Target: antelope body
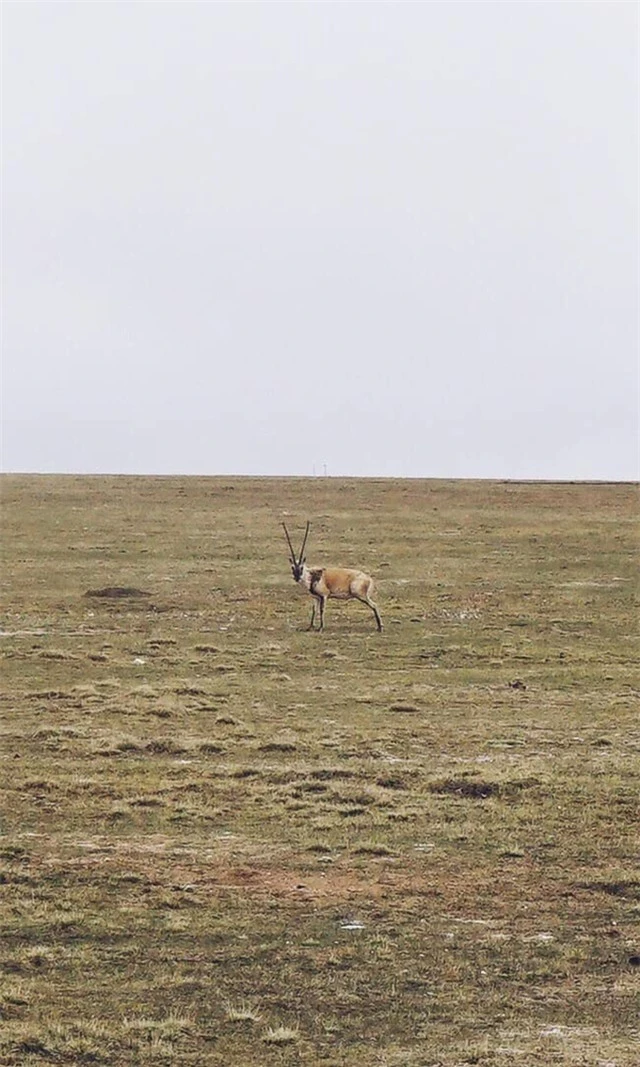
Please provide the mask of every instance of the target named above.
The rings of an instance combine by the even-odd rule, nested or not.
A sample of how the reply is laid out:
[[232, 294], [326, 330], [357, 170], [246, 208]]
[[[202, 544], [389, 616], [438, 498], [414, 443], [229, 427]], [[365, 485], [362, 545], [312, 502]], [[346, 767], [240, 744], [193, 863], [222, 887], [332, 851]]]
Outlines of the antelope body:
[[332, 598], [347, 600], [356, 599], [370, 607], [374, 614], [378, 631], [382, 631], [382, 624], [377, 606], [371, 598], [374, 582], [369, 575], [359, 570], [333, 567], [308, 568], [303, 554], [310, 526], [308, 521], [300, 553], [296, 558], [285, 523], [283, 526], [289, 547], [292, 573], [294, 580], [305, 587], [314, 599], [309, 630], [314, 628], [316, 605], [319, 609], [319, 630], [324, 628], [324, 612], [326, 600]]

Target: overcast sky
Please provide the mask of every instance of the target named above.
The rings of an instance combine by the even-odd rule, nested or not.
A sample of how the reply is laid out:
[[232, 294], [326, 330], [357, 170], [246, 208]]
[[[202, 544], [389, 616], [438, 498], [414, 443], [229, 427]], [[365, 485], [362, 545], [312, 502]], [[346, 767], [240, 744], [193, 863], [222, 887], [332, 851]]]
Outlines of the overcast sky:
[[4, 470], [22, 471], [631, 479], [638, 476], [638, 8], [634, 2], [246, 2], [5, 2], [3, 6]]

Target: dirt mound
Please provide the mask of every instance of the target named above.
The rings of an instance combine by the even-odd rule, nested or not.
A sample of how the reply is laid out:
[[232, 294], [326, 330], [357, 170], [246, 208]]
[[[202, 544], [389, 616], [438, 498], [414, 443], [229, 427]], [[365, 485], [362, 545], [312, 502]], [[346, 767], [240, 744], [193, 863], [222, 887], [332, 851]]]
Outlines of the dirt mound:
[[152, 595], [148, 592], [134, 587], [128, 587], [115, 586], [98, 589], [89, 590], [83, 595], [86, 597], [120, 599], [121, 598], [127, 598], [148, 597]]

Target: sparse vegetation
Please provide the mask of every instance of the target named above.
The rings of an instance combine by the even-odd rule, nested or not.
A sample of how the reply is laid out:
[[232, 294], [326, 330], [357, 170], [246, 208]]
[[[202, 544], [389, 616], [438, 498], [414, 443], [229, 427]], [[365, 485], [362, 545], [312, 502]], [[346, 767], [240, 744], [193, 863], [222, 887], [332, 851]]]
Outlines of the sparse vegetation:
[[[4, 477], [2, 757], [0, 1063], [12, 1067], [59, 1063], [216, 1065], [325, 1064], [337, 1067], [513, 1067], [635, 1066], [640, 1035], [640, 875], [636, 862], [640, 777], [638, 703], [637, 490], [630, 486], [311, 480]], [[280, 521], [314, 523], [314, 563], [358, 564], [373, 573], [386, 632], [378, 634], [358, 605], [334, 605], [328, 631], [307, 633], [308, 603], [291, 579]]]

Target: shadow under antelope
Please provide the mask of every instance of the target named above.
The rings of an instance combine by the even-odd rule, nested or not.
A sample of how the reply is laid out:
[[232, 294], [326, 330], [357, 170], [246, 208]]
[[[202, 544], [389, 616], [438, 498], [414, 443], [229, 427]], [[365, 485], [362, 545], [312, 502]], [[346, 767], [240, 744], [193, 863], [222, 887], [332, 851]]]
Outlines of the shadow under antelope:
[[286, 525], [282, 522], [290, 552], [291, 567], [294, 580], [304, 586], [314, 599], [309, 630], [314, 628], [316, 604], [319, 608], [319, 631], [324, 629], [324, 612], [326, 600], [332, 598], [347, 600], [356, 599], [371, 608], [375, 617], [378, 631], [382, 631], [382, 624], [377, 605], [371, 598], [374, 583], [372, 577], [359, 570], [333, 567], [321, 568], [309, 568], [306, 564], [304, 553], [310, 526], [308, 521], [300, 552], [296, 557]]

